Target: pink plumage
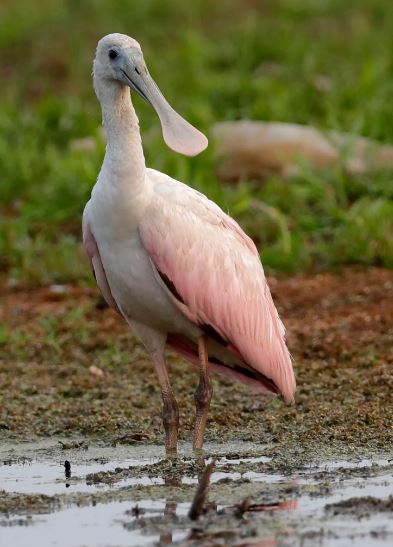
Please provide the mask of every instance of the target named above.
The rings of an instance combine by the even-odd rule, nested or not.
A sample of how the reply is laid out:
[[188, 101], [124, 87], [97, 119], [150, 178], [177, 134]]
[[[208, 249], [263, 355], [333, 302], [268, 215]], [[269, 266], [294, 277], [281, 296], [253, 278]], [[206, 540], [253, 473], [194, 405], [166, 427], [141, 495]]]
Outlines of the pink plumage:
[[[236, 222], [223, 212], [218, 206], [203, 195], [168, 177], [162, 182], [162, 176], [155, 183], [155, 199], [140, 224], [139, 229], [142, 241], [156, 269], [167, 277], [174, 286], [179, 297], [173, 296], [174, 302], [189, 319], [195, 323], [211, 326], [228, 344], [228, 348], [236, 356], [240, 355], [244, 364], [273, 381], [287, 402], [292, 402], [296, 387], [291, 358], [285, 343], [285, 330], [274, 305], [256, 247]], [[188, 351], [174, 338], [172, 345], [186, 355]], [[247, 384], [247, 379], [232, 373]], [[224, 368], [228, 373], [233, 372], [228, 368]], [[188, 348], [189, 357], [193, 353]]]

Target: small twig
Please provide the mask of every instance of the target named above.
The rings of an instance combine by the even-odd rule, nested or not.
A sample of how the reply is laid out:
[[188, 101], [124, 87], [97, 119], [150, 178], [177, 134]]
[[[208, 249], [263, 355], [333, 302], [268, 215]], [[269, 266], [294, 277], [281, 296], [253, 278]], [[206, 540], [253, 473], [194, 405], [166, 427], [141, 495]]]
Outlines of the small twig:
[[65, 476], [66, 478], [70, 478], [71, 476], [71, 463], [67, 460], [65, 460], [64, 464], [65, 472]]
[[213, 461], [207, 465], [200, 479], [193, 501], [190, 508], [188, 516], [192, 520], [197, 520], [202, 513], [203, 513], [205, 501], [207, 496], [210, 484], [210, 478], [212, 473], [215, 468], [215, 461]]
[[249, 511], [250, 507], [252, 503], [252, 498], [249, 496], [248, 495], [236, 508], [236, 513], [240, 516], [242, 516], [245, 512]]

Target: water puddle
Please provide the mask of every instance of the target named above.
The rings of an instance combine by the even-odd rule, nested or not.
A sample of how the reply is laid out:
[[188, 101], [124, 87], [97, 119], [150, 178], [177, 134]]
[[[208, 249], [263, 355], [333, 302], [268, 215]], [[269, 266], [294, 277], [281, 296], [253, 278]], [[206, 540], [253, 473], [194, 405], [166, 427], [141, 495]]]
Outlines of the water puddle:
[[[278, 468], [276, 473], [271, 459], [261, 454], [251, 454], [245, 448], [243, 457], [238, 450], [232, 459], [221, 446], [211, 448], [210, 453], [216, 452], [216, 468], [211, 476], [210, 501], [214, 503], [200, 521], [192, 522], [187, 516], [201, 473], [194, 471], [194, 461], [188, 454], [180, 460], [179, 469], [184, 470], [176, 480], [168, 479], [168, 461], [161, 469], [162, 451], [160, 447], [91, 447], [87, 450], [62, 450], [51, 444], [35, 449], [33, 444], [21, 456], [22, 448], [0, 451], [0, 487], [2, 499], [8, 493], [11, 501], [19, 495], [11, 509], [0, 514], [0, 530], [1, 544], [16, 547], [34, 546], [73, 547], [122, 547], [164, 544], [192, 545], [251, 545], [258, 540], [258, 545], [346, 546], [393, 545], [393, 499], [391, 511], [385, 503], [393, 493], [393, 467], [390, 459], [347, 461], [329, 461], [294, 470], [285, 475]], [[100, 473], [97, 482], [87, 480], [92, 473]], [[50, 497], [35, 500], [34, 493]], [[352, 498], [363, 498], [363, 503], [355, 500], [348, 502]], [[99, 482], [107, 474], [111, 480]]]
[[[4, 491], [28, 494], [41, 494], [50, 495], [79, 492], [92, 493], [108, 488], [108, 483], [89, 483], [83, 480], [89, 474], [108, 471], [113, 472], [117, 469], [124, 469], [157, 463], [159, 458], [149, 460], [128, 460], [88, 465], [72, 465], [68, 477], [65, 470], [64, 462], [17, 461], [0, 465], [0, 481], [1, 487]], [[272, 475], [250, 471], [251, 472], [222, 472], [218, 471], [212, 474], [211, 483], [217, 483], [224, 480], [237, 481], [247, 479], [253, 482], [275, 482], [279, 480], [285, 480], [285, 476]], [[109, 485], [112, 489], [136, 486], [165, 485], [165, 480], [161, 477], [140, 476], [117, 480], [114, 478]], [[229, 464], [235, 466], [239, 463], [251, 463], [270, 460], [267, 458], [245, 458], [234, 463], [233, 459]], [[198, 484], [198, 475], [182, 477], [181, 484], [187, 485]], [[229, 462], [224, 458], [216, 463], [218, 468]]]
[[[79, 465], [73, 463], [67, 477], [64, 461], [60, 462], [29, 460], [17, 461], [9, 460], [0, 464], [0, 481], [1, 489], [10, 492], [29, 494], [41, 494], [50, 495], [80, 492], [95, 492], [108, 487], [108, 485], [96, 484], [90, 484], [82, 479], [88, 474], [99, 472], [114, 471], [118, 468], [129, 468], [135, 466], [148, 465], [160, 459], [129, 459], [103, 463], [96, 463]], [[134, 480], [129, 478], [129, 485], [135, 485], [163, 484], [164, 480], [157, 478], [142, 477]]]
[[[15, 547], [38, 546], [50, 545], [54, 547], [78, 547], [85, 546], [106, 547], [111, 546], [122, 547], [151, 545], [159, 540], [159, 536], [146, 536], [142, 530], [130, 530], [129, 525], [137, 517], [127, 516], [132, 505], [128, 502], [118, 502], [86, 507], [71, 507], [49, 515], [34, 517], [26, 520], [27, 524], [23, 526], [23, 523], [20, 518], [10, 518], [8, 524], [1, 531], [2, 544]], [[145, 511], [143, 517], [148, 518], [164, 511], [166, 501], [156, 502], [151, 501], [139, 503], [140, 509]], [[173, 540], [179, 540], [186, 536], [186, 532], [176, 531], [173, 535]], [[184, 507], [185, 515], [188, 507]]]

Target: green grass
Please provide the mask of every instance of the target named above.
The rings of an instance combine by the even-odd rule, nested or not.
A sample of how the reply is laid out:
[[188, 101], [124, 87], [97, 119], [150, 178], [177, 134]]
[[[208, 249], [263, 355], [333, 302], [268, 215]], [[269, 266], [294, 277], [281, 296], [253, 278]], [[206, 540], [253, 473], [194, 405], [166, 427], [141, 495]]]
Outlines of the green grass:
[[[169, 100], [183, 115], [207, 133], [215, 121], [244, 118], [295, 122], [367, 136], [385, 142], [393, 142], [393, 11], [390, 0], [265, 0], [260, 2], [239, 0], [214, 1], [148, 0], [142, 2], [98, 0], [58, 2], [3, 1], [0, 11], [1, 104], [0, 109], [0, 268], [10, 280], [32, 283], [79, 281], [90, 278], [89, 270], [80, 256], [80, 219], [103, 158], [104, 148], [100, 135], [101, 113], [91, 85], [91, 65], [96, 42], [104, 34], [116, 31], [129, 33], [141, 42], [149, 68]], [[136, 98], [148, 164], [198, 188], [235, 216], [260, 246], [267, 271], [288, 272], [309, 269], [323, 269], [347, 263], [393, 267], [393, 173], [383, 172], [355, 177], [339, 168], [323, 172], [304, 166], [299, 175], [289, 181], [273, 176], [263, 184], [248, 180], [236, 185], [224, 185], [215, 178], [215, 164], [211, 150], [194, 159], [183, 158], [165, 147], [154, 111]], [[71, 141], [90, 136], [97, 144], [90, 150], [72, 150]], [[322, 75], [330, 79], [329, 89], [319, 91], [315, 78]]]

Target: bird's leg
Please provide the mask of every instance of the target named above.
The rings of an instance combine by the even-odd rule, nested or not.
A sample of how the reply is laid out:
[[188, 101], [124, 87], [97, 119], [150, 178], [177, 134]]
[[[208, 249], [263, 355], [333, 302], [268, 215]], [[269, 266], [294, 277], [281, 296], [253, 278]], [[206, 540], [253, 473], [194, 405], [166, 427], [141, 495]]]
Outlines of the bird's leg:
[[202, 448], [203, 444], [203, 440], [211, 398], [213, 393], [212, 384], [209, 374], [208, 365], [208, 355], [206, 338], [203, 336], [198, 339], [198, 349], [200, 365], [200, 376], [199, 383], [194, 395], [196, 407], [196, 415], [194, 436], [193, 449], [198, 450]]
[[165, 443], [166, 451], [167, 455], [173, 455], [177, 453], [177, 440], [179, 420], [178, 405], [173, 393], [168, 372], [166, 366], [165, 360], [163, 356], [159, 357], [155, 356], [154, 361], [161, 388], [163, 403], [163, 412], [162, 417], [166, 436]]

